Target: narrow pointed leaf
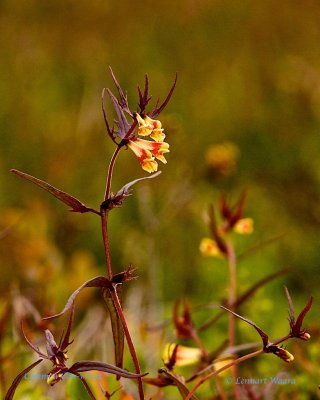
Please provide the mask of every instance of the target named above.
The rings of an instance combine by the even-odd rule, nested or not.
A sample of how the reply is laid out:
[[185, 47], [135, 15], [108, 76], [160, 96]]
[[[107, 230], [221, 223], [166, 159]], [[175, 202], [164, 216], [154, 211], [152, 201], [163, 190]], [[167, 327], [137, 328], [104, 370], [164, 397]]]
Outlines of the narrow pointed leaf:
[[235, 305], [237, 307], [241, 305], [243, 303], [254, 294], [257, 290], [281, 275], [287, 274], [290, 270], [289, 268], [285, 268], [283, 269], [275, 272], [268, 275], [260, 280], [254, 284], [240, 296], [239, 297], [236, 302]]
[[58, 347], [53, 336], [53, 335], [49, 329], [45, 330], [46, 344], [48, 356], [51, 357], [55, 356], [56, 349], [58, 348]]
[[[253, 285], [240, 296], [238, 298], [234, 305], [233, 304], [234, 308], [237, 308], [253, 295], [257, 290], [276, 278], [284, 274], [286, 274], [291, 270], [288, 268], [286, 268], [279, 271], [277, 271], [269, 275], [268, 275], [257, 282]], [[199, 332], [203, 331], [207, 329], [220, 319], [223, 314], [224, 316], [224, 311], [221, 311], [214, 317], [209, 320], [205, 323], [199, 328], [198, 329]]]
[[129, 196], [131, 195], [131, 187], [138, 182], [147, 179], [154, 178], [160, 175], [162, 171], [158, 171], [158, 172], [151, 175], [136, 179], [136, 180], [130, 182], [122, 187], [115, 195], [111, 194], [111, 196], [107, 200], [102, 203], [101, 208], [103, 208], [109, 210], [120, 207], [125, 199]]
[[167, 105], [172, 95], [176, 85], [178, 76], [177, 73], [176, 73], [174, 81], [171, 87], [167, 96], [163, 102], [159, 107], [158, 104], [157, 104], [153, 111], [150, 113], [150, 117], [153, 118], [157, 117]]
[[21, 331], [24, 339], [31, 349], [37, 353], [41, 358], [45, 359], [49, 359], [49, 357], [40, 351], [38, 347], [34, 346], [29, 340], [26, 335], [23, 328], [23, 321], [21, 321]]
[[11, 385], [7, 392], [4, 400], [12, 400], [14, 396], [16, 390], [19, 384], [24, 377], [26, 373], [27, 373], [35, 367], [41, 362], [43, 361], [43, 359], [39, 359], [21, 372], [19, 374], [14, 380]]
[[29, 181], [42, 188], [67, 205], [71, 207], [71, 211], [80, 213], [93, 212], [99, 214], [99, 212], [90, 208], [89, 208], [79, 201], [79, 200], [67, 193], [58, 189], [44, 181], [41, 180], [30, 175], [14, 169], [12, 169], [11, 172], [18, 176], [19, 176]]
[[111, 67], [109, 67], [112, 77], [119, 94], [119, 100], [118, 102], [121, 108], [125, 111], [131, 115], [132, 115], [129, 109], [127, 97], [127, 94], [124, 94], [123, 90], [122, 89], [115, 76]]
[[243, 211], [247, 195], [246, 191], [243, 191], [241, 195], [239, 200], [235, 206], [235, 210], [233, 213], [232, 221], [231, 222], [231, 226], [237, 222], [242, 216]]
[[267, 334], [252, 321], [238, 314], [223, 306], [219, 306], [223, 309], [229, 312], [238, 318], [242, 320], [250, 325], [254, 327], [259, 334], [261, 336], [264, 348], [268, 345], [269, 339]]
[[89, 287], [104, 287], [108, 288], [112, 287], [110, 282], [106, 277], [102, 276], [99, 276], [87, 281], [72, 293], [72, 294], [69, 298], [63, 310], [59, 313], [52, 316], [46, 317], [42, 319], [47, 320], [52, 319], [62, 315], [72, 307], [75, 300], [77, 296], [80, 292], [83, 289]]
[[64, 351], [72, 342], [73, 341], [69, 342], [71, 330], [74, 316], [74, 307], [75, 309], [74, 302], [73, 301], [71, 308], [68, 324], [66, 332], [62, 339], [60, 347], [61, 351]]
[[130, 125], [127, 120], [125, 116], [124, 112], [118, 100], [108, 88], [107, 90], [108, 94], [113, 104], [118, 118], [116, 121], [116, 123], [118, 127], [119, 128], [117, 132], [116, 132], [121, 139], [125, 138], [126, 134], [130, 129]]
[[301, 327], [304, 319], [306, 315], [309, 311], [311, 308], [313, 300], [313, 297], [311, 296], [308, 301], [306, 305], [301, 312], [297, 318], [294, 329], [298, 332], [299, 331], [301, 330]]
[[151, 174], [151, 175], [136, 179], [123, 186], [117, 193], [115, 196], [126, 195], [128, 195], [131, 187], [140, 181], [142, 181], [148, 179], [152, 179], [160, 175], [162, 171], [158, 171], [158, 172]]
[[143, 113], [147, 105], [151, 99], [151, 96], [149, 96], [149, 83], [148, 76], [146, 73], [145, 78], [144, 86], [144, 90], [143, 95], [139, 85], [138, 87], [139, 101], [140, 113]]
[[289, 306], [289, 323], [291, 330], [294, 327], [295, 323], [295, 316], [293, 303], [290, 295], [289, 291], [285, 285], [285, 291]]
[[[181, 380], [180, 380], [175, 376], [174, 375], [169, 373], [166, 369], [162, 368], [159, 372], [165, 376], [166, 377], [172, 379], [172, 380], [182, 396], [183, 400], [190, 392], [188, 389]], [[190, 398], [190, 400], [198, 400], [198, 398], [194, 395], [193, 394]]]
[[110, 315], [111, 324], [113, 337], [115, 356], [115, 363], [117, 367], [122, 368], [123, 364], [124, 342], [124, 333], [123, 329], [122, 324], [111, 296], [110, 291], [106, 289], [103, 292], [103, 297], [108, 310]]
[[107, 115], [105, 107], [105, 95], [106, 89], [104, 88], [102, 92], [102, 96], [101, 103], [104, 120], [106, 126], [107, 132], [112, 141], [116, 144], [117, 144], [115, 135], [113, 127], [111, 128], [109, 124]]
[[69, 369], [68, 373], [77, 373], [95, 370], [121, 376], [122, 377], [132, 379], [140, 378], [148, 374], [137, 374], [129, 372], [123, 369], [110, 364], [105, 363], [97, 361], [85, 360], [74, 363]]

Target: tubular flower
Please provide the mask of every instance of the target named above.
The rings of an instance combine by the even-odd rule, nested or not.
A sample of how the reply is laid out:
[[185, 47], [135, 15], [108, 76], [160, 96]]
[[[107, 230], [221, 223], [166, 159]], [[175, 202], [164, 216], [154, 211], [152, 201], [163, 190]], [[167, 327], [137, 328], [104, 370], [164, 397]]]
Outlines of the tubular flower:
[[148, 116], [145, 116], [143, 119], [137, 112], [136, 117], [137, 121], [139, 125], [138, 132], [139, 136], [148, 136], [157, 142], [163, 142], [165, 137], [165, 135], [163, 132], [162, 125], [160, 121], [158, 120], [154, 120]]
[[141, 165], [144, 170], [150, 173], [156, 172], [158, 168], [158, 164], [155, 158], [165, 163], [167, 162], [164, 156], [164, 154], [169, 152], [169, 144], [165, 142], [160, 142], [150, 141], [138, 138], [135, 139], [131, 140], [130, 139], [128, 144], [129, 148], [133, 151], [138, 158]]
[[[171, 343], [166, 345], [163, 354], [164, 361], [167, 363], [173, 354], [174, 349], [175, 351], [175, 366], [180, 367], [191, 365], [198, 363], [201, 359], [202, 354], [200, 348], [181, 346], [183, 345], [177, 345]], [[178, 349], [175, 350], [176, 345]]]

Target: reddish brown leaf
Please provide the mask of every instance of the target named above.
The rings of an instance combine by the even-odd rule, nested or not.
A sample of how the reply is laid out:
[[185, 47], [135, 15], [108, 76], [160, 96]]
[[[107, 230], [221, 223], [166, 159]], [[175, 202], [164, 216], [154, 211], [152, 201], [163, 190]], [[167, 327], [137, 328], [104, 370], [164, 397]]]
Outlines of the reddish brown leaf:
[[124, 342], [124, 333], [121, 321], [118, 314], [117, 310], [115, 306], [109, 290], [107, 289], [103, 291], [103, 297], [108, 310], [110, 315], [113, 338], [115, 357], [115, 363], [117, 367], [122, 368], [123, 364]]
[[306, 305], [303, 309], [299, 315], [295, 324], [295, 330], [299, 331], [299, 332], [301, 331], [301, 327], [304, 319], [306, 315], [309, 311], [311, 308], [313, 300], [313, 297], [311, 296], [308, 301]]
[[[162, 368], [164, 369], [159, 370], [160, 377], [162, 375], [163, 375], [168, 378], [170, 378], [173, 382], [173, 383], [178, 389], [183, 399], [190, 393], [188, 389], [180, 379], [174, 375], [169, 373], [166, 369]], [[198, 398], [194, 395], [193, 394], [190, 398], [190, 400], [198, 400]]]
[[91, 212], [95, 213], [99, 215], [101, 214], [99, 212], [86, 206], [77, 199], [69, 194], [58, 189], [46, 182], [34, 177], [30, 175], [14, 169], [12, 169], [11, 172], [18, 176], [19, 176], [29, 181], [42, 188], [67, 205], [71, 207], [70, 211], [82, 213]]
[[250, 325], [254, 327], [261, 337], [263, 344], [263, 345], [265, 349], [269, 342], [268, 335], [252, 321], [234, 312], [223, 306], [219, 306], [223, 309], [231, 313], [238, 318], [242, 320]]
[[41, 362], [43, 361], [43, 359], [39, 359], [21, 372], [19, 374], [14, 380], [11, 385], [6, 394], [4, 400], [12, 400], [18, 385], [24, 377], [26, 373], [27, 373], [31, 370]]
[[46, 317], [42, 319], [46, 320], [51, 319], [58, 317], [62, 315], [72, 307], [75, 300], [77, 296], [80, 292], [83, 289], [89, 287], [104, 287], [109, 288], [112, 286], [110, 282], [107, 278], [102, 276], [99, 276], [87, 281], [79, 287], [79, 288], [75, 290], [69, 298], [63, 310], [59, 313], [52, 316]]
[[163, 102], [160, 106], [158, 106], [158, 102], [156, 106], [150, 114], [150, 117], [153, 118], [157, 117], [167, 105], [172, 95], [176, 85], [178, 76], [177, 73], [176, 73], [174, 81], [170, 89], [168, 94]]
[[137, 374], [129, 372], [121, 368], [119, 368], [113, 365], [97, 361], [84, 360], [74, 363], [68, 370], [69, 373], [77, 373], [89, 371], [100, 371], [120, 376], [126, 378], [133, 379], [140, 378], [147, 375], [147, 373], [143, 374]]

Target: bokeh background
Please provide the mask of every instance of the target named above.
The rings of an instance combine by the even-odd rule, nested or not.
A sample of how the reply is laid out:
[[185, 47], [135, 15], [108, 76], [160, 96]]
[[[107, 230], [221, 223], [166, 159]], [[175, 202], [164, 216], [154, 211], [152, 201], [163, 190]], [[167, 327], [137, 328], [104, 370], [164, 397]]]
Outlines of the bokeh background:
[[[74, 195], [90, 206], [98, 207], [103, 197], [107, 164], [114, 146], [107, 137], [101, 112], [101, 92], [103, 87], [113, 88], [108, 66], [112, 67], [121, 85], [126, 88], [132, 109], [137, 105], [136, 88], [148, 72], [154, 101], [165, 96], [177, 71], [179, 78], [173, 98], [161, 117], [171, 152], [159, 178], [139, 184], [122, 208], [112, 212], [110, 229], [112, 253], [115, 269], [120, 271], [131, 263], [138, 268], [139, 279], [126, 289], [126, 305], [143, 365], [155, 372], [161, 365], [161, 345], [172, 335], [172, 326], [165, 324], [166, 338], [161, 330], [151, 329], [171, 319], [172, 304], [176, 298], [188, 297], [193, 306], [212, 304], [211, 308], [194, 316], [201, 323], [216, 313], [214, 306], [227, 296], [228, 270], [222, 261], [203, 257], [199, 251], [200, 240], [209, 234], [205, 219], [209, 203], [216, 205], [222, 191], [234, 202], [243, 190], [247, 191], [245, 214], [255, 220], [255, 232], [249, 237], [235, 238], [238, 253], [274, 238], [271, 244], [263, 246], [242, 260], [238, 267], [239, 293], [263, 277], [287, 266], [291, 272], [258, 291], [241, 310], [277, 338], [287, 331], [287, 307], [283, 290], [284, 283], [289, 287], [297, 308], [302, 307], [311, 293], [316, 300], [307, 322], [317, 332], [318, 319], [320, 191], [320, 127], [320, 4], [316, 1], [274, 1], [164, 0], [143, 2], [99, 0], [1, 0], [0, 111], [0, 205], [1, 325], [1, 380], [3, 389], [32, 358], [20, 342], [17, 321], [24, 315], [39, 322], [39, 316], [60, 310], [69, 294], [85, 280], [105, 271], [99, 219], [92, 215], [79, 215], [67, 212], [65, 207], [46, 193], [9, 173], [13, 167], [36, 176]], [[110, 332], [98, 291], [88, 289], [79, 297], [76, 323], [77, 341], [73, 355], [113, 361]], [[278, 399], [290, 393], [300, 399], [317, 398], [319, 347], [316, 333], [311, 344], [299, 343], [297, 361], [290, 371], [298, 384], [278, 388]], [[113, 181], [114, 192], [130, 180], [146, 175], [129, 149], [120, 155]], [[23, 382], [19, 398], [72, 398], [71, 389], [65, 395], [63, 383], [49, 390], [43, 383]], [[285, 368], [279, 359], [262, 358], [254, 366], [258, 376], [270, 376]], [[206, 339], [210, 348], [215, 349], [225, 336], [226, 320], [209, 331]], [[256, 333], [239, 323], [239, 341], [258, 340]], [[41, 343], [41, 333], [30, 330], [31, 338]], [[63, 329], [60, 322], [50, 329]]]

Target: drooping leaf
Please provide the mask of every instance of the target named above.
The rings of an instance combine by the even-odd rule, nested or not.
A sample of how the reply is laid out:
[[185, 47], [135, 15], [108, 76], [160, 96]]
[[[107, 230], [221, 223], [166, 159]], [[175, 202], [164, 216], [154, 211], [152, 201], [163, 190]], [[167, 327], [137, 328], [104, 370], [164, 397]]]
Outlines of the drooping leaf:
[[[173, 383], [178, 389], [183, 399], [191, 392], [188, 389], [180, 379], [174, 375], [170, 373], [165, 369], [164, 368], [160, 370], [159, 371], [160, 375], [164, 375], [166, 377], [170, 378], [173, 382]], [[194, 395], [193, 394], [190, 398], [190, 400], [198, 400], [198, 398]]]
[[38, 360], [26, 368], [21, 372], [19, 373], [12, 383], [5, 396], [5, 399], [3, 400], [12, 400], [14, 396], [16, 390], [18, 386], [21, 381], [25, 376], [26, 372], [27, 373], [35, 367], [41, 362], [44, 360], [42, 359], [40, 359]]
[[70, 211], [82, 213], [91, 212], [95, 213], [99, 215], [101, 214], [93, 209], [86, 206], [77, 199], [69, 194], [56, 188], [48, 183], [32, 176], [28, 174], [22, 172], [12, 168], [11, 172], [18, 176], [19, 176], [29, 181], [42, 188], [67, 205], [71, 207]]
[[[117, 310], [115, 306], [109, 290], [107, 289], [103, 291], [103, 297], [108, 310], [110, 315], [111, 324], [113, 337], [115, 356], [115, 363], [117, 367], [122, 368], [123, 364], [124, 340], [124, 333], [121, 321], [118, 314]], [[119, 293], [121, 298], [121, 287], [120, 289], [120, 293]], [[119, 298], [119, 299], [121, 303], [121, 299]]]
[[68, 372], [73, 373], [77, 373], [95, 370], [104, 372], [120, 376], [126, 378], [133, 379], [140, 378], [148, 374], [147, 373], [143, 374], [137, 374], [129, 372], [123, 369], [110, 364], [97, 361], [84, 360], [75, 363], [69, 368]]
[[58, 317], [62, 315], [72, 307], [75, 300], [77, 296], [80, 292], [83, 289], [89, 287], [102, 287], [111, 288], [111, 283], [106, 277], [102, 276], [98, 276], [87, 281], [83, 284], [77, 289], [75, 290], [69, 298], [63, 310], [59, 313], [52, 316], [46, 317], [42, 319], [46, 320], [51, 319]]

